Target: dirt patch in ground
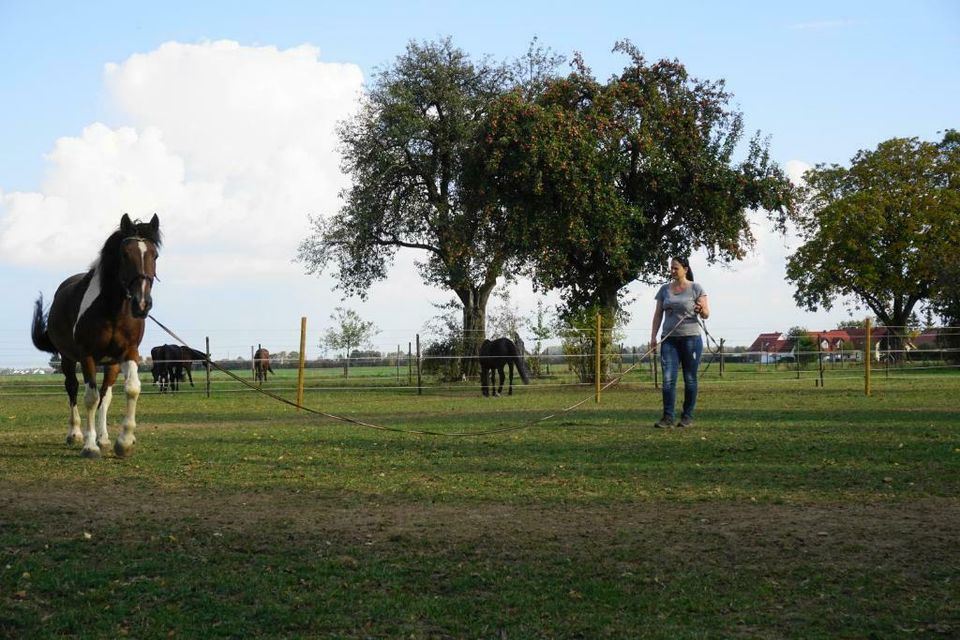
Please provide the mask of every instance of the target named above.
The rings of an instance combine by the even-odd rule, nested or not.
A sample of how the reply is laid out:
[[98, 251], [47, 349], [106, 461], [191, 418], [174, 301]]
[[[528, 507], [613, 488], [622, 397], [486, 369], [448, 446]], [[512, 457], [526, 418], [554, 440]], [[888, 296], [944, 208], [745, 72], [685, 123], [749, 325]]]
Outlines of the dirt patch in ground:
[[114, 488], [97, 493], [81, 493], [62, 488], [0, 486], [0, 522], [29, 522], [51, 538], [73, 538], [83, 531], [109, 527], [138, 535], [138, 525], [176, 530], [186, 527], [196, 533], [302, 540], [331, 539], [345, 543], [388, 544], [404, 543], [496, 549], [533, 550], [549, 547], [554, 550], [613, 549], [622, 545], [648, 545], [665, 556], [711, 558], [732, 563], [763, 564], [789, 558], [815, 563], [829, 562], [836, 566], [865, 567], [876, 561], [906, 567], [934, 562], [955, 566], [960, 555], [960, 499], [930, 498], [917, 502], [795, 505], [716, 502], [685, 504], [643, 502], [611, 505], [479, 503], [475, 504], [403, 503], [367, 496], [348, 498], [274, 491], [217, 495], [200, 491], [154, 492], [146, 493]]

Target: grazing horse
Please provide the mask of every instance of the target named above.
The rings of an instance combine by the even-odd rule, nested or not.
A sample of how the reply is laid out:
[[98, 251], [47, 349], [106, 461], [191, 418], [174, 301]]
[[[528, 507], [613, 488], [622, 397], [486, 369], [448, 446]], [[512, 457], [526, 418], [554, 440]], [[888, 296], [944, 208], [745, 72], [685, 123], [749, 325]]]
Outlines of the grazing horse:
[[183, 381], [183, 373], [185, 373], [189, 381], [191, 387], [195, 386], [192, 377], [192, 367], [194, 362], [198, 361], [207, 362], [207, 356], [204, 352], [185, 346], [180, 346], [180, 361], [183, 368], [180, 377], [180, 381]]
[[160, 394], [168, 389], [175, 392], [179, 390], [179, 385], [185, 378], [189, 380], [191, 386], [195, 386], [192, 379], [192, 363], [196, 360], [206, 361], [206, 354], [197, 350], [185, 346], [170, 344], [166, 344], [151, 349], [153, 381], [159, 386]]
[[[124, 213], [119, 228], [108, 237], [89, 271], [70, 277], [59, 286], [48, 312], [44, 315], [42, 294], [35, 304], [31, 334], [34, 345], [40, 350], [60, 355], [70, 409], [67, 438], [68, 445], [83, 439], [82, 456], [96, 459], [110, 444], [107, 428], [107, 416], [112, 397], [112, 386], [122, 370], [127, 409], [113, 450], [119, 458], [131, 455], [135, 444], [136, 408], [141, 386], [138, 375], [139, 345], [144, 334], [145, 319], [152, 306], [152, 285], [156, 275], [156, 262], [161, 241], [158, 216], [154, 215], [149, 223], [134, 222]], [[86, 432], [81, 431], [80, 414], [77, 405], [78, 385], [76, 363], [81, 365], [85, 389], [83, 399], [86, 416]], [[104, 367], [103, 381], [98, 394], [96, 378], [98, 364]]]
[[151, 372], [154, 384], [158, 386], [160, 393], [164, 393], [169, 385], [170, 381], [170, 370], [167, 362], [168, 358], [166, 349], [168, 345], [162, 345], [151, 348]]
[[256, 350], [254, 357], [254, 364], [255, 378], [258, 384], [261, 384], [266, 381], [267, 373], [274, 373], [271, 367], [270, 360], [270, 355], [268, 350], [261, 347]]
[[[523, 356], [523, 344], [519, 337], [515, 335], [516, 343], [507, 338], [501, 338], [494, 340], [484, 340], [479, 351], [479, 359], [481, 370], [481, 386], [483, 396], [488, 397], [492, 391], [492, 396], [500, 396], [504, 385], [504, 366], [509, 367], [509, 386], [508, 395], [512, 395], [513, 371], [515, 365], [524, 384], [529, 384], [529, 378]], [[499, 387], [494, 390], [494, 369], [499, 373]]]

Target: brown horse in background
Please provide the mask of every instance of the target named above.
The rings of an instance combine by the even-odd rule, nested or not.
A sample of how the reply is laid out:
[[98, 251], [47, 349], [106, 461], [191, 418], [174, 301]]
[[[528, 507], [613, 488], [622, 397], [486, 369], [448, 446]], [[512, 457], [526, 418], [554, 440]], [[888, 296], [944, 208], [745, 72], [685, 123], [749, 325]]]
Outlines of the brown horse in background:
[[[124, 213], [119, 228], [108, 237], [90, 270], [70, 277], [59, 286], [48, 312], [44, 315], [42, 294], [35, 304], [31, 334], [34, 345], [40, 350], [60, 355], [71, 414], [68, 423], [67, 444], [83, 439], [82, 456], [95, 458], [111, 445], [107, 430], [107, 414], [112, 398], [112, 386], [122, 370], [127, 409], [114, 448], [115, 454], [120, 457], [131, 456], [135, 442], [136, 407], [141, 385], [138, 375], [139, 345], [144, 335], [145, 319], [152, 306], [152, 285], [156, 276], [156, 262], [161, 241], [158, 218], [155, 214], [149, 223], [134, 222]], [[79, 384], [75, 372], [79, 362], [85, 385], [86, 432], [82, 432], [77, 400]], [[96, 382], [96, 368], [103, 365], [104, 374], [99, 393]]]
[[266, 381], [267, 373], [274, 373], [271, 367], [270, 360], [270, 355], [267, 349], [261, 347], [256, 350], [254, 357], [254, 366], [255, 378], [258, 384], [261, 384]]

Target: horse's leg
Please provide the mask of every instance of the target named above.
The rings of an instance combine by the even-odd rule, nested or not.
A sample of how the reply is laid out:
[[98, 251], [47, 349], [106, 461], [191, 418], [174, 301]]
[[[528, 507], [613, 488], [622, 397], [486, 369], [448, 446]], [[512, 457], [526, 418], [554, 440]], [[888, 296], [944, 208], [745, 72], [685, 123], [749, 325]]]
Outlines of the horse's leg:
[[126, 399], [125, 415], [121, 424], [121, 429], [114, 446], [115, 455], [119, 457], [126, 457], [132, 454], [136, 439], [134, 432], [136, 427], [136, 408], [141, 386], [138, 374], [137, 356], [134, 352], [133, 356], [124, 361], [120, 367], [124, 377], [124, 387]]
[[102, 453], [110, 448], [110, 443], [107, 426], [109, 409], [112, 399], [112, 387], [116, 380], [119, 372], [119, 365], [112, 364], [104, 367], [104, 377], [100, 389], [100, 401], [97, 413], [97, 444]]
[[86, 430], [84, 434], [84, 443], [80, 455], [90, 458], [99, 458], [101, 454], [97, 445], [96, 430], [96, 411], [100, 401], [100, 396], [96, 383], [96, 363], [93, 357], [87, 356], [81, 360], [81, 365], [85, 386], [84, 403], [87, 417], [86, 422]]
[[77, 400], [79, 384], [76, 372], [76, 362], [65, 358], [61, 362], [61, 369], [65, 377], [65, 386], [68, 396], [70, 414], [66, 439], [66, 444], [71, 445], [82, 440], [83, 436], [81, 428], [81, 420], [79, 411], [77, 405]]
[[505, 377], [503, 364], [496, 369], [499, 380], [498, 388], [495, 394], [498, 397], [502, 395], [502, 391], [504, 384]]
[[512, 395], [512, 387], [514, 368], [513, 363], [508, 361], [507, 365], [509, 372], [509, 386], [508, 395]]
[[481, 378], [481, 391], [483, 397], [489, 397], [489, 390], [487, 382], [487, 375], [488, 371], [485, 366], [481, 365], [481, 370], [480, 374]]

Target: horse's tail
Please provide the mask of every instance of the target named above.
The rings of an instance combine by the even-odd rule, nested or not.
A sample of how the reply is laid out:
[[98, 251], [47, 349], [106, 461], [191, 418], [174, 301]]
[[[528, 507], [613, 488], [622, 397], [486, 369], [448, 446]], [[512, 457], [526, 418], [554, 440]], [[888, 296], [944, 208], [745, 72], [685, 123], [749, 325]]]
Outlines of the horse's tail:
[[47, 330], [47, 318], [43, 311], [43, 300], [42, 293], [35, 303], [32, 323], [31, 328], [31, 337], [33, 343], [37, 349], [54, 354], [58, 353], [57, 349], [53, 344], [49, 337]]

